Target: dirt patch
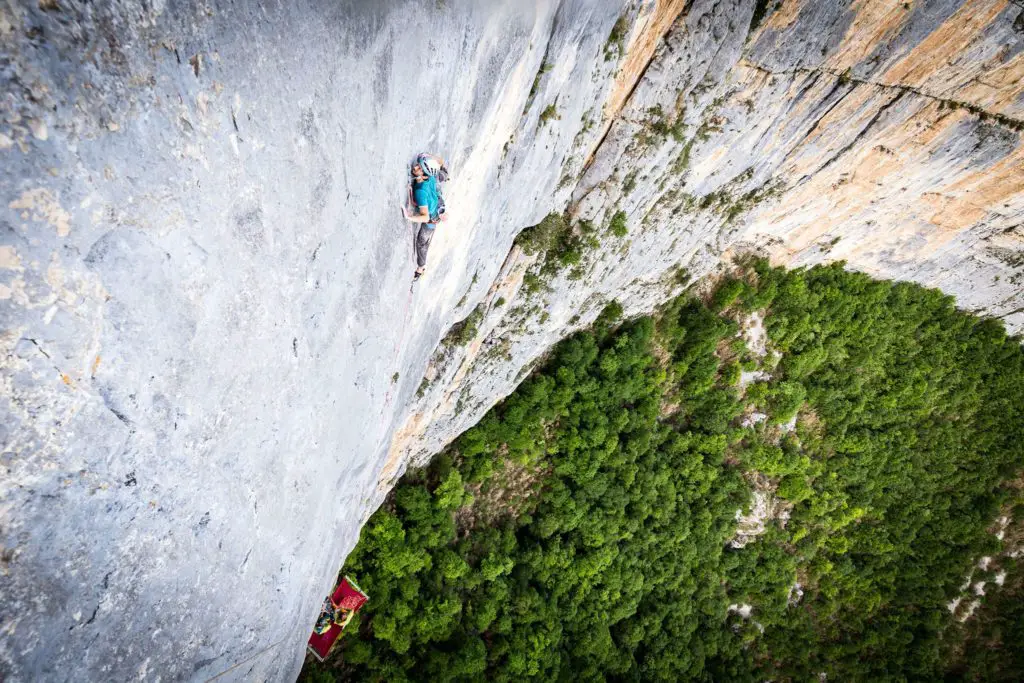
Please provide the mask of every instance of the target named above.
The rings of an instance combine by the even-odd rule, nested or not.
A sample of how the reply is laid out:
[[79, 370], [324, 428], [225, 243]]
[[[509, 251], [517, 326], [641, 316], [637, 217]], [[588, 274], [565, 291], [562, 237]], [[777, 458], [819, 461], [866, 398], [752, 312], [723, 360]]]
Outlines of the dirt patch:
[[792, 504], [775, 496], [777, 484], [765, 475], [756, 472], [746, 475], [753, 491], [748, 513], [744, 513], [742, 509], [736, 511], [737, 529], [734, 537], [729, 544], [732, 548], [742, 548], [765, 532], [769, 523], [777, 519], [784, 529], [788, 520]]
[[669, 367], [671, 360], [671, 355], [666, 348], [656, 341], [652, 341], [650, 347], [651, 353], [661, 367], [666, 369]]
[[[488, 526], [505, 517], [516, 517], [532, 509], [536, 504], [536, 495], [539, 491], [543, 480], [551, 471], [551, 466], [547, 464], [522, 465], [506, 457], [501, 466], [486, 483], [472, 484], [466, 487], [473, 496], [473, 503], [456, 511], [455, 520], [460, 537], [467, 535], [475, 527], [480, 525]], [[507, 454], [507, 447], [503, 445], [498, 454]]]
[[[660, 401], [659, 415], [662, 420], [667, 419], [679, 411], [681, 403], [678, 401], [674, 386], [671, 382], [667, 382]], [[672, 357], [668, 350], [655, 340], [650, 343], [650, 351], [659, 367], [668, 371], [671, 365]]]
[[804, 432], [813, 436], [816, 440], [820, 441], [824, 439], [825, 433], [824, 426], [820, 418], [814, 410], [806, 404], [800, 409], [797, 418], [797, 423]]
[[662, 420], [666, 420], [679, 412], [681, 406], [680, 402], [672, 400], [670, 395], [667, 394], [662, 397], [659, 410], [659, 418]]
[[754, 311], [746, 320], [741, 323], [742, 330], [742, 334], [748, 349], [755, 355], [759, 357], [763, 357], [767, 355], [767, 333], [764, 324], [764, 313], [760, 311]]

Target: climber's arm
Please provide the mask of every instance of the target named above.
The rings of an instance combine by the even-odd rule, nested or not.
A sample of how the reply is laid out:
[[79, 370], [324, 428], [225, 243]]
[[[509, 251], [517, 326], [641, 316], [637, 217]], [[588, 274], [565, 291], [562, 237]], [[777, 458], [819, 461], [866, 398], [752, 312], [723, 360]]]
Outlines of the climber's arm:
[[418, 206], [418, 214], [411, 214], [407, 208], [403, 207], [403, 211], [407, 220], [416, 223], [430, 223], [430, 218], [428, 208], [427, 206]]

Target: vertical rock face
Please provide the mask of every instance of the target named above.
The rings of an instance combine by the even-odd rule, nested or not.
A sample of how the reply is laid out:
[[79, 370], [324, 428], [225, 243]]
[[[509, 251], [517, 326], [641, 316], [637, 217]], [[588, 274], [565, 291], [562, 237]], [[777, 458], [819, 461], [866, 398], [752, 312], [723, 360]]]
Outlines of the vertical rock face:
[[[509, 392], [552, 343], [591, 321], [608, 301], [619, 300], [630, 314], [646, 311], [682, 288], [681, 267], [694, 277], [710, 273], [732, 254], [753, 250], [793, 265], [845, 258], [853, 268], [941, 287], [969, 308], [1024, 327], [1024, 17], [1008, 0], [816, 2], [800, 0], [481, 2], [97, 3], [25, 0], [0, 10], [0, 188], [0, 310], [3, 314], [0, 485], [0, 678], [64, 680], [287, 678], [297, 672], [317, 606], [365, 519], [407, 464], [430, 456]], [[451, 217], [436, 233], [425, 278], [410, 289], [413, 229], [401, 219], [408, 161], [421, 149], [445, 155], [454, 174], [445, 191]], [[512, 245], [520, 230], [564, 209], [595, 227], [596, 240], [571, 267], [540, 276], [541, 256]], [[606, 228], [617, 213], [629, 232], [618, 236]]]

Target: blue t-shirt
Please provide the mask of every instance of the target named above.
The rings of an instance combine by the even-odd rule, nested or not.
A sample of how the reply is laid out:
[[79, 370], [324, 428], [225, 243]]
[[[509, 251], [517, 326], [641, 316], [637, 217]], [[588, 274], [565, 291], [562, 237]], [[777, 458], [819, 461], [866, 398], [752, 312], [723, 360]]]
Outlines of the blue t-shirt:
[[[438, 218], [439, 202], [438, 188], [436, 178], [432, 176], [428, 176], [425, 181], [421, 182], [413, 181], [413, 196], [417, 211], [419, 207], [426, 206], [431, 219]], [[433, 222], [427, 225], [434, 227]]]

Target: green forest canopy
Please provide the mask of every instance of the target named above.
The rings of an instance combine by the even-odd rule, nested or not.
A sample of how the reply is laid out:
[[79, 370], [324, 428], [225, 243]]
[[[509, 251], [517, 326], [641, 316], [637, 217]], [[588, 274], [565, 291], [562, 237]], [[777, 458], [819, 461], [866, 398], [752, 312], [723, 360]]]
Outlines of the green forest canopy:
[[[946, 607], [979, 556], [999, 553], [1000, 541], [986, 529], [1007, 509], [1020, 522], [1020, 492], [1010, 484], [1024, 465], [1024, 357], [1018, 340], [1007, 338], [1000, 323], [956, 311], [951, 298], [913, 284], [875, 281], [837, 265], [785, 272], [756, 261], [718, 287], [707, 303], [681, 296], [657, 314], [614, 326], [614, 306], [591, 329], [556, 346], [548, 363], [423, 470], [409, 472], [368, 523], [342, 571], [355, 577], [372, 597], [326, 666], [306, 666], [309, 680], [729, 680], [888, 680], [1013, 676], [1022, 659], [1020, 638], [972, 669], [966, 662], [993, 640], [990, 633], [965, 634]], [[789, 516], [770, 521], [764, 534], [740, 548], [732, 547], [739, 509], [749, 507], [754, 472], [766, 477]], [[745, 346], [739, 323], [763, 312], [771, 352], [762, 356]], [[742, 370], [770, 372], [770, 379], [740, 388]], [[1007, 558], [1011, 585], [1022, 580], [1015, 564]], [[759, 424], [745, 418], [756, 410], [769, 416]]]

